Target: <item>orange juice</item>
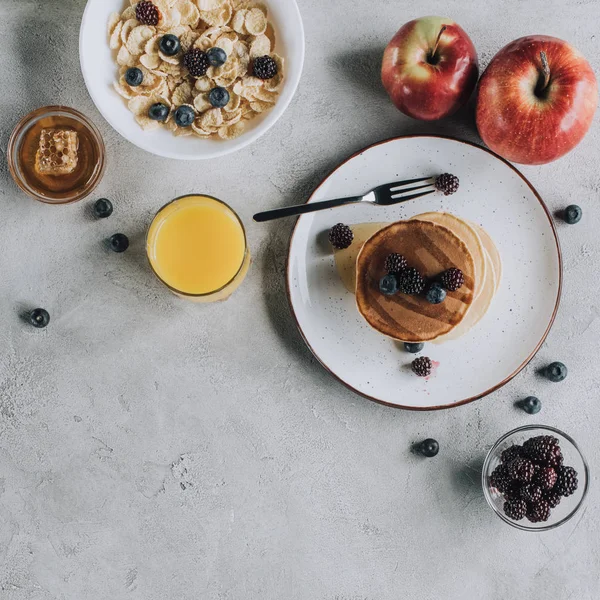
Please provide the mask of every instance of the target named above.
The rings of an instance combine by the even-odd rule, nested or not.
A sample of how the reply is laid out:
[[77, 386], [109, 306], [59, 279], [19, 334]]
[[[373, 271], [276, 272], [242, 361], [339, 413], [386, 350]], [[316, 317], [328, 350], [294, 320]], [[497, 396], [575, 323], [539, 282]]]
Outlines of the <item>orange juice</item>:
[[214, 198], [201, 195], [191, 195], [176, 199], [161, 209], [150, 226], [147, 239], [147, 251], [151, 266], [158, 278], [174, 292], [179, 295], [200, 301], [208, 302], [225, 299], [241, 284], [248, 270], [250, 259], [243, 226], [239, 218], [229, 206]]

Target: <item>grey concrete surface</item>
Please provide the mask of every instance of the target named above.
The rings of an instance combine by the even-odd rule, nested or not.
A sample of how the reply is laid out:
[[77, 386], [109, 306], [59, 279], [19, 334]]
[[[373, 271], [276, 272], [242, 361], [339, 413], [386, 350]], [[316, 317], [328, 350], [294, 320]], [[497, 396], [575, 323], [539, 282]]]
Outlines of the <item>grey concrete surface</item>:
[[[254, 211], [302, 201], [321, 178], [343, 158], [369, 143], [407, 132], [439, 132], [477, 141], [471, 108], [440, 124], [425, 125], [397, 114], [378, 84], [379, 59], [385, 43], [405, 20], [427, 14], [451, 15], [472, 35], [484, 66], [504, 43], [528, 33], [550, 33], [574, 42], [600, 72], [598, 0], [446, 0], [300, 1], [307, 37], [307, 60], [301, 86], [291, 107], [273, 130], [248, 149], [224, 159], [194, 165], [159, 159], [135, 148], [112, 131], [93, 106], [79, 71], [77, 37], [85, 0], [0, 0], [2, 64], [0, 147], [4, 155], [11, 128], [28, 110], [54, 102], [79, 107], [100, 126], [108, 148], [108, 171], [95, 196], [106, 195], [115, 201], [115, 216], [99, 223], [88, 218], [89, 201], [68, 207], [44, 206], [26, 198], [12, 183], [3, 157], [0, 173], [0, 599], [5, 600], [389, 600], [403, 598], [462, 600], [594, 600], [600, 597], [600, 521], [595, 474], [586, 509], [564, 527], [546, 534], [521, 533], [503, 524], [486, 506], [479, 487], [479, 468], [486, 449], [509, 428], [534, 421], [513, 407], [514, 400], [534, 392], [544, 400], [544, 411], [534, 420], [563, 428], [579, 441], [596, 474], [600, 458], [598, 439], [600, 373], [597, 352], [600, 323], [598, 265], [600, 129], [597, 122], [579, 149], [551, 166], [523, 169], [553, 210], [575, 201], [584, 206], [585, 218], [577, 227], [558, 225], [565, 258], [565, 292], [556, 325], [533, 364], [507, 387], [474, 404], [441, 413], [407, 413], [375, 405], [346, 391], [315, 362], [294, 327], [284, 292], [284, 263], [291, 222], [258, 227], [250, 222]], [[247, 282], [229, 303], [196, 307], [172, 297], [154, 281], [145, 265], [142, 238], [152, 213], [169, 198], [191, 191], [205, 191], [233, 203], [247, 224], [255, 261]], [[536, 378], [534, 369], [551, 359], [562, 359], [570, 368], [569, 380], [555, 387]], [[40, 304], [52, 313], [51, 327], [36, 331], [19, 321], [19, 311]], [[409, 453], [410, 444], [428, 435], [439, 439], [443, 450], [435, 460], [423, 461]], [[132, 249], [124, 255], [108, 254], [101, 241], [119, 229], [132, 237]]]

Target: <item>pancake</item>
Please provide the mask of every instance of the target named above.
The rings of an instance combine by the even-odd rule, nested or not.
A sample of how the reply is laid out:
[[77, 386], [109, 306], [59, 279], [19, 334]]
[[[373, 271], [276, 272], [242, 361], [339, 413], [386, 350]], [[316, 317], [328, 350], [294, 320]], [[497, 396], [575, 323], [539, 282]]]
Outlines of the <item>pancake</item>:
[[449, 213], [439, 212], [431, 212], [415, 216], [411, 220], [429, 221], [448, 228], [464, 242], [473, 258], [475, 266], [475, 279], [476, 283], [475, 292], [475, 299], [481, 294], [484, 288], [486, 280], [486, 267], [484, 246], [478, 233], [470, 224], [456, 216]]
[[[466, 244], [448, 228], [429, 221], [412, 220], [394, 223], [378, 231], [365, 242], [357, 257], [356, 266], [356, 299], [359, 312], [374, 329], [391, 338], [407, 342], [421, 342], [433, 340], [453, 330], [464, 318], [474, 299], [476, 284], [476, 271], [475, 262]], [[445, 301], [437, 305], [430, 304], [421, 296], [400, 294], [389, 297], [382, 294], [379, 289], [379, 281], [385, 273], [384, 264], [388, 255], [396, 252], [402, 254], [411, 266], [416, 267], [425, 278], [432, 278], [452, 267], [461, 269], [465, 278], [465, 284], [456, 292], [449, 292]]]
[[499, 252], [495, 243], [487, 231], [481, 226], [469, 221], [467, 221], [478, 233], [484, 248], [487, 252], [494, 270], [495, 278], [495, 292], [498, 288], [499, 287], [502, 275], [502, 261]]

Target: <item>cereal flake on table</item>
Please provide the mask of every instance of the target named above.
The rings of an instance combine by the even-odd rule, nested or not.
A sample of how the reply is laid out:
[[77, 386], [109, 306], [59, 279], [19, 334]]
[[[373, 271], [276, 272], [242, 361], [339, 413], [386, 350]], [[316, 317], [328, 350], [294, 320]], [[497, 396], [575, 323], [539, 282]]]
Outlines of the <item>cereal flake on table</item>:
[[280, 93], [284, 77], [284, 60], [274, 52], [275, 36], [265, 4], [248, 0], [131, 0], [130, 5], [121, 13], [111, 13], [108, 24], [109, 46], [115, 53], [119, 71], [118, 80], [114, 82], [114, 89], [128, 101], [128, 107], [141, 127], [148, 131], [165, 127], [178, 136], [196, 135], [202, 138], [234, 139], [243, 133], [247, 122], [274, 106]]

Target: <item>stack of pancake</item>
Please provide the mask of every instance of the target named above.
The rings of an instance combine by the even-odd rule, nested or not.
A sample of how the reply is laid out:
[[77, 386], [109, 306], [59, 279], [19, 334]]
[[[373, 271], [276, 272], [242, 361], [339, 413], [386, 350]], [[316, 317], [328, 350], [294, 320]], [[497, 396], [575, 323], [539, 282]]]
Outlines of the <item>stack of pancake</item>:
[[[335, 260], [341, 278], [348, 290], [356, 294], [357, 305], [361, 314], [374, 329], [396, 340], [408, 342], [442, 341], [459, 337], [471, 329], [487, 312], [499, 285], [501, 274], [501, 260], [494, 242], [481, 227], [448, 213], [433, 212], [416, 216], [409, 220], [390, 224], [380, 223], [368, 223], [351, 226], [355, 238], [349, 248], [335, 251]], [[429, 304], [422, 295], [408, 295], [400, 293], [393, 296], [384, 296], [379, 289], [379, 282], [385, 273], [384, 262], [391, 253], [399, 253], [427, 279], [433, 279], [449, 268], [458, 268], [464, 273], [465, 283], [458, 291], [448, 293], [446, 300], [438, 305]]]

